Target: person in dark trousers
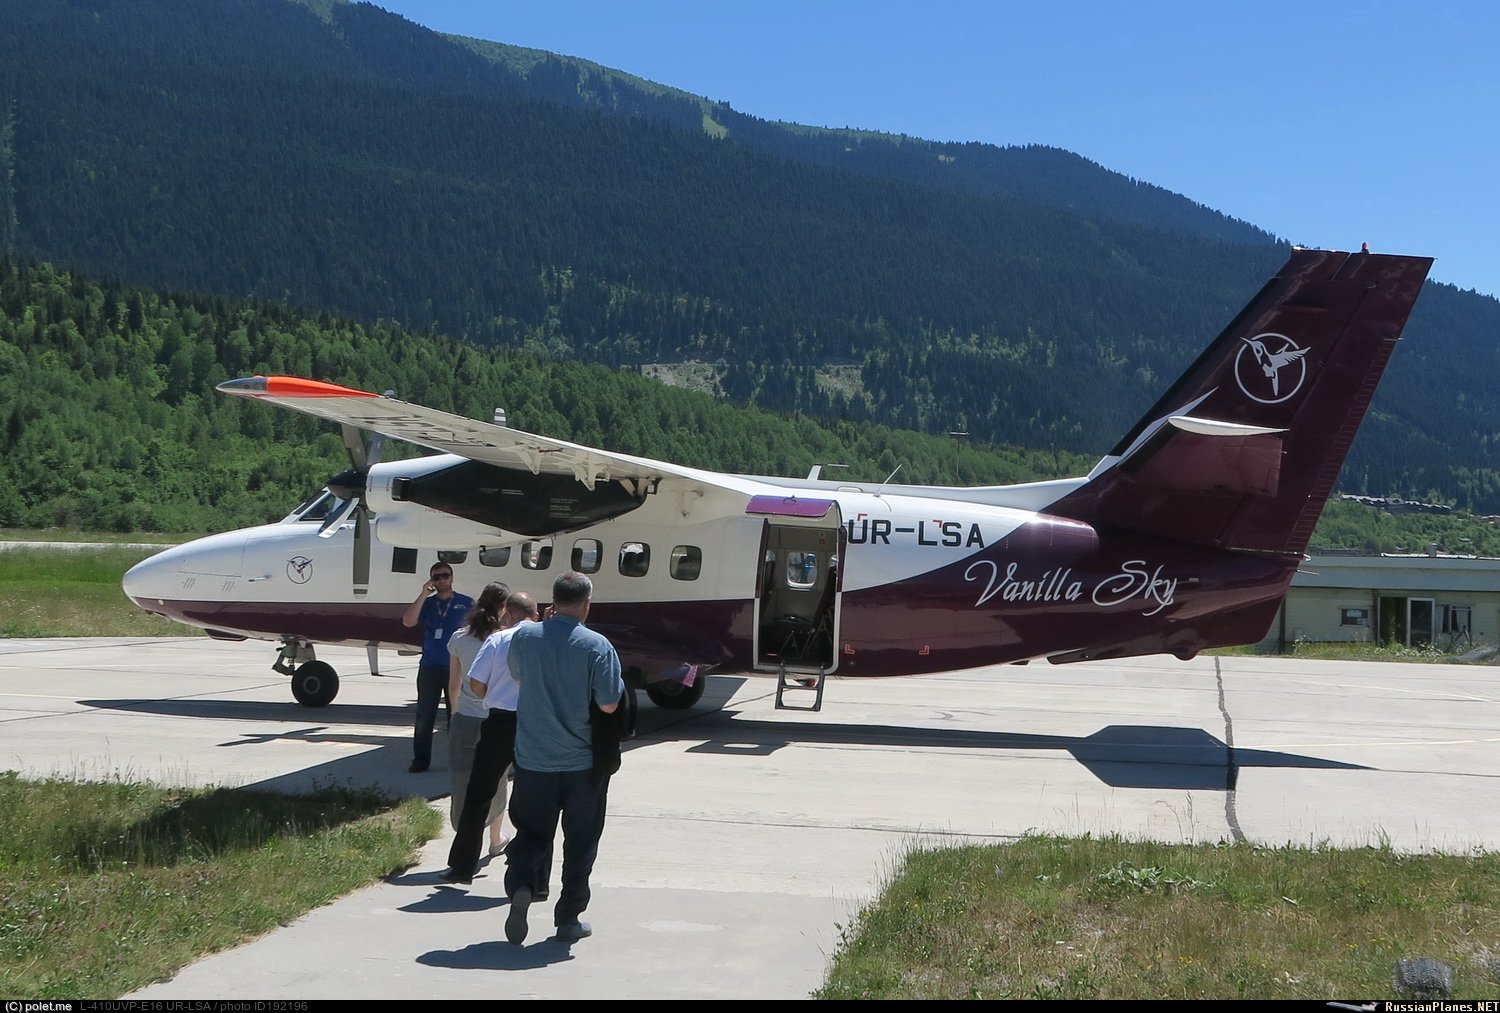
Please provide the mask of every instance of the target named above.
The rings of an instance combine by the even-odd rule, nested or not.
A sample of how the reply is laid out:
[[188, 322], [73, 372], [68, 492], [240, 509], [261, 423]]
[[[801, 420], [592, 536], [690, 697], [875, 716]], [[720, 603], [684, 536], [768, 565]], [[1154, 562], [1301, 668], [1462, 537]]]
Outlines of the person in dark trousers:
[[[467, 795], [455, 825], [456, 834], [449, 850], [448, 868], [440, 877], [444, 882], [466, 884], [472, 881], [480, 859], [483, 830], [495, 796], [504, 797], [504, 774], [513, 762], [519, 685], [512, 679], [507, 660], [511, 640], [522, 626], [539, 618], [534, 598], [526, 592], [516, 592], [509, 597], [499, 619], [502, 628], [490, 635], [479, 650], [466, 676], [471, 694], [481, 699], [486, 711], [467, 776]], [[534, 883], [534, 891], [545, 885]], [[546, 859], [550, 866], [550, 850]]]
[[429, 579], [401, 618], [406, 627], [423, 626], [422, 652], [417, 675], [418, 700], [414, 726], [413, 759], [408, 771], [415, 773], [426, 771], [431, 763], [433, 733], [437, 714], [448, 684], [449, 666], [448, 640], [474, 606], [474, 600], [453, 590], [453, 570], [449, 564], [440, 561], [431, 567]]
[[552, 615], [543, 622], [519, 626], [510, 641], [509, 669], [520, 685], [515, 754], [516, 773], [509, 811], [516, 835], [507, 852], [506, 892], [512, 900], [504, 931], [509, 942], [520, 945], [528, 934], [528, 910], [537, 890], [546, 883], [548, 870], [542, 869], [561, 819], [563, 834], [563, 863], [560, 892], [553, 911], [557, 939], [572, 943], [593, 934], [591, 926], [579, 918], [590, 901], [589, 880], [605, 821], [609, 773], [595, 766], [589, 703], [608, 715], [619, 708], [625, 690], [618, 655], [607, 639], [583, 625], [591, 607], [592, 583], [586, 575], [568, 571], [554, 582]]

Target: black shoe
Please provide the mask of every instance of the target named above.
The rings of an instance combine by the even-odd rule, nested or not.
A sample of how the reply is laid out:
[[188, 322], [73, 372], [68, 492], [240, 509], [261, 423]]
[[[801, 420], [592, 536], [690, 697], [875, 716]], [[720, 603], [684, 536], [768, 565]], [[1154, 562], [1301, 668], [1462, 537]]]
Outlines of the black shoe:
[[592, 928], [589, 923], [580, 921], [557, 926], [555, 939], [567, 943], [575, 942], [588, 937], [592, 935]]
[[468, 885], [472, 883], [472, 875], [463, 874], [450, 867], [446, 869], [438, 876], [443, 883]]
[[415, 760], [415, 758], [407, 770], [412, 773], [419, 773], [427, 771], [430, 766], [430, 761]]
[[519, 945], [524, 942], [528, 932], [527, 913], [533, 898], [531, 890], [526, 887], [519, 887], [511, 899], [511, 907], [505, 923], [505, 932], [507, 940], [512, 944]]

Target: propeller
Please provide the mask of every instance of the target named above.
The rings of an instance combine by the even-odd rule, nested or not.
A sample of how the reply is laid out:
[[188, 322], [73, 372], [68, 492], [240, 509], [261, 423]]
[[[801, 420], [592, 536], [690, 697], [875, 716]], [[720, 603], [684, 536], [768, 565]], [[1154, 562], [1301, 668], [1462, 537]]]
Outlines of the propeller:
[[385, 439], [382, 434], [372, 434], [367, 442], [361, 440], [361, 431], [353, 425], [343, 424], [342, 429], [343, 439], [352, 467], [330, 478], [327, 488], [344, 502], [344, 507], [328, 517], [317, 532], [320, 538], [332, 537], [352, 512], [355, 520], [352, 577], [354, 594], [359, 595], [368, 594], [371, 555], [370, 522], [371, 513], [366, 498], [368, 470], [378, 462], [383, 451]]

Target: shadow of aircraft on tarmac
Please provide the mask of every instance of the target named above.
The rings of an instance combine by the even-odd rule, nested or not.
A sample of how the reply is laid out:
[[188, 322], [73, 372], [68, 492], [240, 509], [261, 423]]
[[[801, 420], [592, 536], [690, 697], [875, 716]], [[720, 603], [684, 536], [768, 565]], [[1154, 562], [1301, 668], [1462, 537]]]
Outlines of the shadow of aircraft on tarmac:
[[[941, 748], [1066, 751], [1101, 781], [1111, 787], [1219, 791], [1233, 790], [1241, 767], [1293, 767], [1311, 769], [1368, 769], [1360, 765], [1284, 752], [1232, 747], [1204, 729], [1161, 725], [1109, 725], [1085, 737], [886, 724], [842, 724], [827, 719], [784, 721], [749, 718], [726, 706], [746, 680], [719, 676], [698, 708], [688, 712], [640, 707], [636, 736], [623, 745], [628, 752], [661, 743], [701, 740], [686, 752], [763, 757], [792, 744], [885, 746], [906, 749]], [[219, 744], [225, 747], [246, 747], [287, 741], [371, 745], [379, 748], [257, 783], [273, 790], [304, 791], [315, 785], [379, 784], [390, 790], [436, 798], [447, 793], [448, 781], [440, 762], [425, 774], [407, 774], [413, 706], [344, 705], [325, 711], [332, 723], [307, 724], [308, 710], [293, 705], [205, 698], [168, 700], [85, 700], [80, 703], [98, 708], [239, 722], [234, 737]], [[372, 728], [389, 727], [388, 736]], [[344, 723], [364, 727], [339, 729]]]
[[639, 748], [656, 738], [678, 740], [700, 734], [705, 740], [687, 751], [725, 755], [767, 755], [788, 745], [810, 743], [889, 746], [903, 748], [944, 748], [1067, 751], [1098, 779], [1111, 787], [1233, 791], [1241, 767], [1294, 767], [1312, 769], [1368, 769], [1360, 765], [1276, 751], [1234, 748], [1201, 728], [1154, 725], [1109, 725], [1085, 737], [889, 725], [842, 725], [736, 719], [734, 711], [720, 711], [671, 728], [662, 736], [643, 729], [630, 748]]

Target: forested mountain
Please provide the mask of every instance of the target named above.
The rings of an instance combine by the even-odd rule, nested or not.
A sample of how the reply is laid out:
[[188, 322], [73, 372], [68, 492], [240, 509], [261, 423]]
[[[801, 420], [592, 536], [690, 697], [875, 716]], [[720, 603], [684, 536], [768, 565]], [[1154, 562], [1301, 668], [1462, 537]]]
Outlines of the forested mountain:
[[581, 59], [488, 41], [448, 36], [524, 78], [533, 95], [566, 105], [658, 120], [798, 161], [827, 166], [871, 177], [912, 182], [979, 196], [1017, 198], [1109, 219], [1238, 243], [1259, 244], [1274, 241], [1268, 233], [1156, 186], [1112, 172], [1069, 151], [1040, 145], [1002, 147], [980, 143], [933, 142], [918, 138], [849, 129], [833, 129], [766, 121], [737, 112], [728, 102], [714, 102]]
[[901, 481], [987, 485], [1079, 473], [1092, 463], [1077, 456], [1003, 449], [865, 424], [827, 422], [739, 407], [603, 366], [546, 360], [524, 351], [480, 348], [444, 337], [421, 337], [388, 325], [368, 327], [320, 314], [217, 297], [164, 295], [0, 257], [0, 527], [62, 526], [106, 530], [207, 531], [278, 519], [347, 464], [337, 426], [213, 392], [224, 379], [258, 373], [316, 376], [363, 389], [395, 389], [401, 397], [481, 419], [503, 406], [513, 426], [595, 446], [717, 470], [801, 477], [813, 463], [845, 465], [850, 479], [878, 481], [902, 464]]
[[[8, 0], [0, 6], [0, 254], [60, 264], [150, 287], [267, 299], [353, 317], [383, 334], [442, 334], [528, 353], [524, 361], [579, 359], [614, 366], [708, 362], [721, 395], [740, 403], [935, 432], [964, 429], [978, 438], [1095, 455], [1113, 442], [1284, 259], [1285, 251], [1256, 229], [1053, 149], [955, 145], [774, 124], [579, 61], [440, 36], [368, 5], [282, 0]], [[1500, 511], [1500, 428], [1486, 380], [1499, 365], [1500, 302], [1429, 285], [1350, 460], [1345, 491], [1436, 493], [1486, 511]], [[365, 384], [416, 397], [418, 385], [365, 372]]]

